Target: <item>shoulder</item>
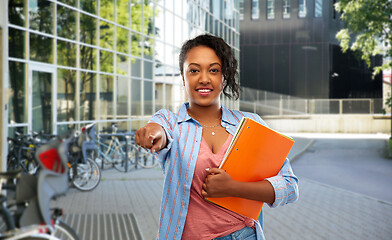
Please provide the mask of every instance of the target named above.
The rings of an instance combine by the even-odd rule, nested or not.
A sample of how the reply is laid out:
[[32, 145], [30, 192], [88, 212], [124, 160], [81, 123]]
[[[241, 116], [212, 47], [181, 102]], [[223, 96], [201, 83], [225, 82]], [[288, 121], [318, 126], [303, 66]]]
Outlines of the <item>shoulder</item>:
[[159, 124], [164, 127], [168, 129], [173, 129], [178, 118], [178, 115], [174, 113], [168, 109], [162, 109], [158, 111], [151, 117], [151, 118], [149, 122], [154, 122]]
[[228, 110], [234, 119], [235, 118], [238, 122], [240, 121], [242, 117], [247, 117], [260, 123], [264, 125], [265, 125], [265, 123], [264, 121], [258, 114], [254, 113], [247, 112], [243, 111], [235, 110], [228, 109]]

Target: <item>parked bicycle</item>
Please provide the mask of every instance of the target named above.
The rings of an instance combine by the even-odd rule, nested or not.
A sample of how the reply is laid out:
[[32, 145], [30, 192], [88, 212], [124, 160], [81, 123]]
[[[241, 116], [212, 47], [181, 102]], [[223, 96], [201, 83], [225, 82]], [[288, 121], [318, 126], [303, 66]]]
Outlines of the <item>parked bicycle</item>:
[[72, 185], [81, 191], [91, 191], [97, 187], [101, 179], [101, 171], [98, 164], [95, 161], [95, 124], [89, 124], [81, 129], [81, 133], [76, 133], [76, 135], [71, 141], [69, 145], [68, 152], [68, 167], [70, 168], [69, 175], [70, 180], [72, 183]]
[[55, 136], [43, 133], [23, 134], [16, 132], [14, 138], [8, 137], [9, 151], [7, 157], [7, 170], [13, 170], [21, 168], [24, 173], [28, 173], [33, 174], [37, 171], [38, 164], [34, 157], [35, 152], [38, 147], [47, 142]]
[[128, 158], [133, 160], [130, 160], [135, 163], [139, 166], [143, 168], [153, 168], [157, 166], [159, 162], [158, 163], [158, 159], [155, 156], [145, 149], [136, 144], [135, 136], [135, 132], [131, 132], [131, 134], [127, 136], [128, 138], [128, 142], [127, 140], [128, 146], [127, 145]]
[[56, 139], [40, 147], [36, 152], [35, 157], [40, 167], [39, 171], [35, 175], [25, 174], [21, 174], [21, 169], [10, 171], [0, 173], [0, 213], [2, 218], [5, 223], [5, 229], [1, 229], [0, 239], [46, 239], [79, 240], [79, 237], [72, 228], [60, 219], [62, 213], [62, 209], [50, 209], [50, 200], [66, 193], [68, 189], [68, 182], [67, 151], [69, 140], [65, 139]]

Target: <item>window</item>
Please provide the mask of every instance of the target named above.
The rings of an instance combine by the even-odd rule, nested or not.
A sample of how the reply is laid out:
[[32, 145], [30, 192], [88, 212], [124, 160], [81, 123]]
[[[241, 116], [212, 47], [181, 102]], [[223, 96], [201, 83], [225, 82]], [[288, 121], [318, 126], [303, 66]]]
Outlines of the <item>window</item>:
[[305, 18], [307, 14], [306, 1], [307, 0], [299, 0], [299, 17], [301, 18]]
[[322, 7], [323, 1], [321, 0], [315, 0], [315, 18], [318, 18], [322, 17]]
[[267, 19], [275, 19], [275, 0], [268, 0], [267, 3]]
[[239, 5], [240, 16], [240, 20], [244, 20], [244, 0], [240, 0]]
[[252, 5], [251, 14], [252, 12], [251, 18], [252, 20], [256, 20], [259, 19], [259, 0], [252, 0]]
[[291, 0], [283, 0], [283, 12], [282, 10], [283, 14], [282, 12], [283, 19], [288, 19], [290, 18], [291, 4]]

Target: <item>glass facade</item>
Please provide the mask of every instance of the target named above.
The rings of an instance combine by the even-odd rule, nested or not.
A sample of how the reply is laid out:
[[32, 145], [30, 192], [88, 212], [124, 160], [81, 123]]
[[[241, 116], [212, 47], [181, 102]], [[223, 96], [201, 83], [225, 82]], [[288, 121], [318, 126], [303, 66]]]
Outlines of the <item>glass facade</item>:
[[[20, 129], [26, 131], [40, 131], [60, 133], [70, 127], [78, 128], [82, 125], [93, 121], [98, 123], [98, 129], [109, 126], [111, 122], [117, 122], [122, 129], [133, 130], [145, 123], [154, 112], [161, 108], [167, 108], [175, 112], [186, 99], [183, 89], [178, 64], [178, 55], [183, 42], [202, 33], [209, 33], [223, 38], [231, 47], [239, 60], [239, 0], [191, 0], [187, 1], [157, 0], [8, 0], [9, 61], [9, 86], [14, 92], [9, 102], [9, 117], [8, 124], [10, 133]], [[235, 107], [236, 103], [223, 98], [223, 103], [229, 107]]]

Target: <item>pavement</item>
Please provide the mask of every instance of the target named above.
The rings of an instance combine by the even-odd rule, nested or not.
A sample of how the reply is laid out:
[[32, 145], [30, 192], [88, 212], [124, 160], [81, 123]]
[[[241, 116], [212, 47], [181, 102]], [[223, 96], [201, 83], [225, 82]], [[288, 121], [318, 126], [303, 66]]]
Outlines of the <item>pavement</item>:
[[[383, 239], [388, 240], [392, 239], [392, 203], [384, 201], [314, 181], [304, 178], [299, 178], [300, 199], [295, 203], [271, 209], [267, 206], [263, 208], [264, 220], [264, 231], [267, 240], [278, 239], [307, 239], [311, 240], [326, 239]], [[136, 169], [124, 174], [112, 169], [102, 171], [102, 180], [96, 189], [90, 192], [81, 192], [75, 189], [70, 189], [66, 196], [52, 202], [52, 206], [59, 206], [63, 208], [66, 215], [101, 216], [101, 224], [96, 224], [92, 222], [87, 225], [78, 220], [68, 218], [64, 219], [74, 227], [77, 232], [83, 232], [82, 239], [155, 239], [158, 226], [160, 205], [164, 175], [159, 167], [152, 169]], [[290, 160], [294, 161], [314, 143], [314, 135], [298, 134], [290, 134], [296, 141], [289, 155]], [[105, 223], [108, 230], [99, 237], [87, 233], [96, 231], [97, 225], [101, 225]], [[131, 236], [114, 232], [117, 225], [122, 227], [119, 231], [137, 231]], [[133, 221], [122, 221], [124, 215], [132, 217]]]

